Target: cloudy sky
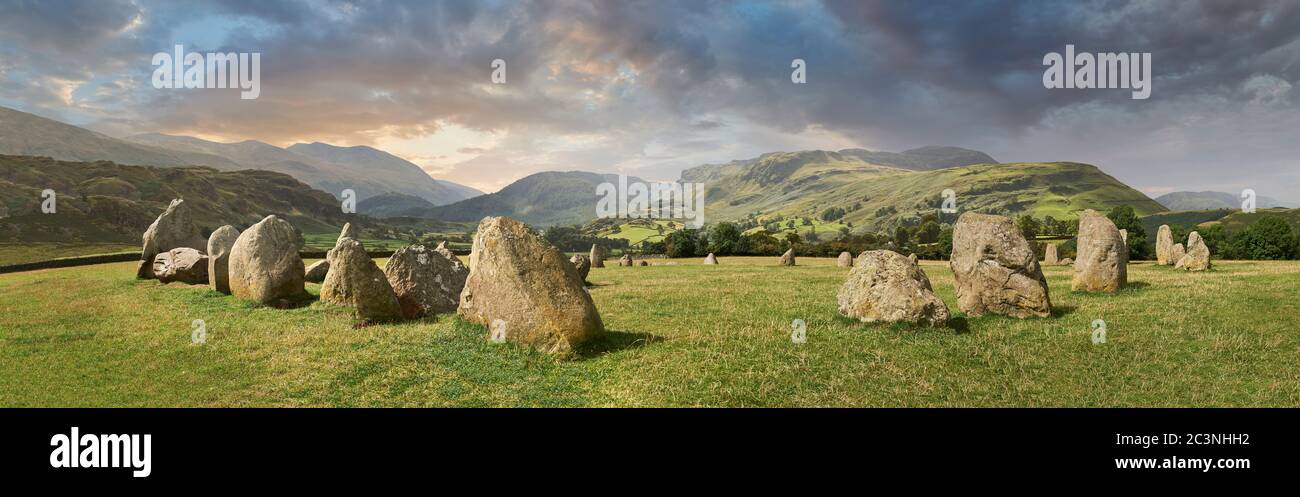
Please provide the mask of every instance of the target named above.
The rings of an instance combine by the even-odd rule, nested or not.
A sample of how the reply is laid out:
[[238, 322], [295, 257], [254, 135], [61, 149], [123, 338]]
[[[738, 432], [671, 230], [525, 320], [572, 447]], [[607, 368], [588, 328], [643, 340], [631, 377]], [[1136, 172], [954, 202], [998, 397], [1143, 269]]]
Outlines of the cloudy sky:
[[[1257, 190], [1260, 194], [1300, 202], [1300, 30], [1300, 1], [1157, 0], [1140, 2], [804, 1], [753, 2], [572, 0], [522, 1], [302, 1], [0, 0], [0, 104], [117, 135], [154, 131], [228, 141], [255, 139], [279, 145], [313, 141], [377, 147], [405, 157], [436, 176], [492, 191], [535, 171], [556, 170], [624, 172], [651, 179], [674, 179], [683, 168], [781, 150], [863, 148], [893, 151], [933, 144], [977, 148], [1002, 161], [1074, 161], [1091, 163], [1153, 196], [1176, 190]], [[179, 43], [194, 51], [261, 52], [261, 97], [242, 101], [234, 90], [170, 90], [153, 88], [151, 58]], [[1154, 79], [1150, 99], [1133, 100], [1128, 90], [1043, 88], [1044, 54], [1063, 51], [1068, 43], [1081, 52], [1150, 52]], [[806, 60], [807, 84], [791, 83], [791, 60]], [[492, 84], [492, 60], [506, 60], [506, 84]]]

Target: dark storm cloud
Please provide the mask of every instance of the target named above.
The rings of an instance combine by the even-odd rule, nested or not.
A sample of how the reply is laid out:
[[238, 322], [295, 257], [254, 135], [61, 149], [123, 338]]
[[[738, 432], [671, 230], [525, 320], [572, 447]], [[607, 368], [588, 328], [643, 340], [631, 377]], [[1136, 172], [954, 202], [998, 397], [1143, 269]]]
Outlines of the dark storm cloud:
[[[505, 136], [494, 149], [478, 143], [446, 149], [482, 150], [478, 160], [504, 171], [527, 158], [515, 171], [545, 170], [548, 156], [557, 168], [648, 168], [665, 176], [699, 162], [736, 159], [782, 148], [849, 145], [895, 150], [929, 143], [979, 147], [1004, 160], [1074, 160], [1097, 163], [1122, 179], [1153, 189], [1261, 182], [1297, 152], [1293, 140], [1276, 137], [1300, 104], [1300, 3], [1280, 0], [1251, 2], [1158, 0], [1145, 2], [959, 1], [776, 1], [770, 2], [549, 0], [532, 2], [396, 1], [257, 1], [137, 2], [0, 2], [6, 15], [0, 18], [0, 102], [56, 115], [72, 112], [116, 126], [282, 142], [322, 139], [361, 143], [383, 136], [420, 137], [453, 125]], [[230, 93], [159, 91], [149, 86], [148, 56], [183, 40], [217, 40], [203, 50], [263, 52], [262, 97], [254, 101], [232, 100]], [[1047, 90], [1041, 83], [1044, 53], [1063, 50], [1067, 43], [1087, 52], [1152, 52], [1154, 80], [1150, 100], [1131, 100], [1127, 91]], [[1224, 167], [1214, 143], [1226, 131], [1251, 149], [1250, 163]], [[490, 62], [498, 57], [508, 62], [508, 85], [489, 85]], [[807, 61], [808, 84], [789, 82], [793, 58]], [[1175, 170], [1192, 175], [1177, 186], [1164, 180]]]

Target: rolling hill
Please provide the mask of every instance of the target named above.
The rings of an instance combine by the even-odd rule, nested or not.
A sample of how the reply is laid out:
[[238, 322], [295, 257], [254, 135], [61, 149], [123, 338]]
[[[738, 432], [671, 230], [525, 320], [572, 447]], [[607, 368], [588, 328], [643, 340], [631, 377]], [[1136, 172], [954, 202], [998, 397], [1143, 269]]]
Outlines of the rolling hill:
[[[242, 230], [270, 213], [284, 218], [305, 233], [333, 233], [345, 222], [353, 222], [366, 230], [387, 230], [385, 223], [368, 217], [342, 213], [338, 200], [328, 193], [314, 189], [285, 174], [259, 170], [223, 171], [198, 166], [162, 168], [116, 164], [108, 161], [88, 162], [59, 161], [45, 157], [0, 156], [0, 242], [53, 242], [66, 244], [115, 242], [139, 245], [143, 232], [174, 198], [185, 198], [195, 220], [205, 235], [221, 225], [231, 224]], [[41, 213], [41, 191], [52, 188], [57, 194], [56, 213]]]
[[880, 231], [941, 208], [943, 190], [954, 190], [959, 212], [970, 210], [996, 214], [1071, 217], [1075, 211], [1087, 208], [1104, 210], [1120, 204], [1132, 205], [1140, 216], [1165, 211], [1164, 207], [1091, 165], [1067, 162], [988, 164], [949, 166], [954, 162], [916, 163], [909, 169], [869, 162], [852, 152], [806, 151], [766, 154], [755, 159], [688, 169], [682, 173], [682, 181], [704, 182], [707, 189], [706, 214], [712, 220], [759, 218], [776, 215], [815, 217], [828, 208], [842, 208], [847, 212], [842, 220]]
[[[1242, 202], [1239, 196], [1229, 193], [1208, 191], [1200, 192], [1173, 192], [1156, 197], [1155, 200], [1172, 211], [1193, 211], [1223, 209], [1240, 209]], [[1270, 197], [1258, 196], [1256, 202], [1256, 208], [1290, 207], [1294, 206]]]
[[220, 170], [234, 170], [247, 168], [234, 161], [215, 155], [192, 151], [170, 150], [121, 140], [75, 126], [0, 106], [0, 154], [28, 156], [43, 156], [66, 161], [87, 161], [106, 160], [119, 163], [169, 167], [192, 165], [208, 166]]

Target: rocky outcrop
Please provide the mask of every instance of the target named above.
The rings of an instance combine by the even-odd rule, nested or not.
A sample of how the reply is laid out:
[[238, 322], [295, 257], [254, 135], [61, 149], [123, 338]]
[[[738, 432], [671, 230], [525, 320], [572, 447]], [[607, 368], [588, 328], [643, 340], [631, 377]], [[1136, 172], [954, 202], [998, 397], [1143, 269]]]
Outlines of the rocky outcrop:
[[1168, 225], [1161, 225], [1158, 230], [1156, 241], [1156, 253], [1158, 265], [1170, 265], [1174, 264], [1178, 261], [1172, 258], [1172, 248], [1174, 244], [1171, 230]]
[[1127, 285], [1128, 248], [1121, 232], [1112, 221], [1104, 215], [1090, 209], [1081, 212], [1077, 241], [1077, 250], [1071, 286], [1073, 291], [1094, 292], [1115, 292]]
[[941, 325], [949, 320], [949, 311], [943, 301], [934, 294], [927, 276], [912, 259], [887, 250], [876, 250], [862, 253], [854, 263], [847, 279], [838, 292], [839, 313], [866, 322], [905, 322], [918, 324]]
[[385, 274], [370, 258], [361, 242], [351, 238], [342, 238], [336, 242], [336, 246], [327, 253], [330, 269], [321, 287], [320, 301], [329, 304], [352, 307], [355, 317], [370, 322], [392, 321], [402, 317], [402, 310], [397, 300], [396, 295]]
[[1175, 266], [1176, 268], [1183, 269], [1190, 271], [1204, 271], [1211, 268], [1211, 253], [1198, 232], [1194, 231], [1190, 233], [1186, 247], [1186, 254], [1178, 260]]
[[796, 265], [795, 255], [792, 248], [786, 251], [779, 259], [779, 264], [783, 266], [792, 266]]
[[163, 213], [147, 228], [142, 237], [142, 256], [141, 263], [137, 269], [137, 278], [144, 279], [152, 278], [154, 273], [152, 266], [156, 255], [178, 248], [191, 248], [202, 252], [206, 249], [207, 241], [193, 222], [187, 206], [182, 199], [174, 199]]
[[153, 276], [163, 283], [180, 282], [190, 284], [207, 284], [209, 279], [208, 272], [208, 258], [200, 251], [186, 247], [173, 249], [156, 255], [152, 266]]
[[487, 217], [478, 225], [470, 260], [471, 273], [462, 292], [458, 313], [465, 318], [504, 335], [504, 340], [532, 347], [545, 352], [568, 356], [575, 354], [581, 345], [604, 334], [604, 326], [589, 293], [584, 287], [577, 271], [564, 255], [521, 222], [503, 217]]
[[231, 294], [238, 298], [252, 300], [270, 305], [284, 306], [305, 296], [304, 281], [305, 269], [298, 253], [303, 243], [301, 235], [287, 222], [271, 214], [239, 235], [231, 249], [229, 261], [229, 275]]
[[949, 265], [953, 273], [959, 309], [972, 317], [990, 313], [1018, 317], [1049, 317], [1051, 309], [1047, 283], [1032, 249], [1011, 220], [1005, 217], [968, 212], [961, 215], [953, 230], [953, 247]]
[[231, 294], [229, 279], [229, 260], [230, 252], [239, 235], [239, 231], [232, 226], [226, 225], [219, 228], [212, 233], [207, 243], [207, 256], [209, 285], [213, 290], [226, 294]]
[[418, 244], [413, 244], [399, 249], [388, 260], [383, 271], [400, 306], [402, 315], [408, 319], [456, 311], [469, 270], [452, 255]]

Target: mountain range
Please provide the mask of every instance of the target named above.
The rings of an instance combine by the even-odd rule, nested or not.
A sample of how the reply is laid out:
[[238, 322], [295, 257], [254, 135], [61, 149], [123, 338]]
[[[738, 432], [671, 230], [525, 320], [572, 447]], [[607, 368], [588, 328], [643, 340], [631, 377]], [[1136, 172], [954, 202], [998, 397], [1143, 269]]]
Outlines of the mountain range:
[[[1229, 193], [1211, 191], [1191, 192], [1180, 191], [1165, 194], [1155, 198], [1156, 201], [1172, 211], [1186, 211], [1224, 209], [1239, 209], [1243, 206], [1240, 196]], [[1281, 207], [1290, 208], [1296, 206], [1267, 196], [1256, 196], [1256, 208], [1268, 208]]]
[[344, 189], [353, 189], [359, 200], [389, 192], [397, 192], [420, 197], [437, 206], [483, 194], [477, 190], [458, 184], [434, 179], [414, 164], [386, 152], [365, 146], [339, 147], [323, 143], [297, 144], [285, 149], [254, 140], [232, 143], [221, 143], [190, 137], [150, 133], [119, 139], [67, 124], [0, 106], [0, 154], [49, 157], [69, 161], [109, 160], [114, 163], [163, 167], [206, 166], [222, 171], [257, 169], [285, 173], [311, 186], [339, 196]]

